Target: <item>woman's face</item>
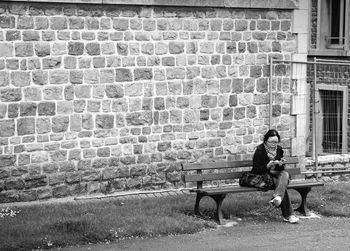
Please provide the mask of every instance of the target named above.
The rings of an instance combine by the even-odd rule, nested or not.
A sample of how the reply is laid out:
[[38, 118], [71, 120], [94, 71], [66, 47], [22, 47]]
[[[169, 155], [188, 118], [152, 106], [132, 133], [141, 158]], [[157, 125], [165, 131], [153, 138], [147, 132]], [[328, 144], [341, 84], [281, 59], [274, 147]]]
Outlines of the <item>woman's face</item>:
[[276, 146], [279, 142], [278, 137], [276, 136], [272, 136], [274, 137], [269, 137], [267, 141], [265, 142], [269, 145], [268, 146], [274, 147], [272, 146]]

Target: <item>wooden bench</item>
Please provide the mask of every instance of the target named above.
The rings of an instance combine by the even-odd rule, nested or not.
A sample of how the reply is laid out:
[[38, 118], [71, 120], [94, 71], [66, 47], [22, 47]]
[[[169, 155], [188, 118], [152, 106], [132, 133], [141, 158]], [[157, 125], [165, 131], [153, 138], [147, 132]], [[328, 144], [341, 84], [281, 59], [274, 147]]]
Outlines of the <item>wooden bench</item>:
[[[227, 194], [232, 193], [240, 193], [258, 191], [260, 189], [249, 187], [240, 187], [237, 182], [233, 181], [240, 178], [243, 172], [250, 171], [252, 166], [252, 160], [246, 161], [218, 162], [194, 163], [183, 163], [182, 165], [183, 177], [186, 187], [189, 182], [197, 187], [189, 189], [190, 192], [196, 193], [196, 199], [194, 211], [197, 215], [201, 216], [199, 209], [199, 203], [203, 197], [208, 196], [212, 198], [216, 203], [215, 219], [219, 224], [223, 224], [223, 220], [222, 204]], [[309, 213], [306, 202], [306, 198], [312, 187], [321, 186], [325, 184], [315, 181], [308, 181], [304, 179], [300, 179], [301, 173], [300, 168], [297, 168], [298, 161], [298, 157], [288, 157], [286, 160], [286, 170], [290, 174], [291, 180], [288, 189], [293, 189], [299, 192], [301, 199], [300, 206], [294, 210], [307, 216]], [[225, 185], [205, 185], [206, 183], [219, 182], [223, 182], [231, 179], [233, 184]], [[298, 178], [299, 175], [299, 180], [294, 178]]]

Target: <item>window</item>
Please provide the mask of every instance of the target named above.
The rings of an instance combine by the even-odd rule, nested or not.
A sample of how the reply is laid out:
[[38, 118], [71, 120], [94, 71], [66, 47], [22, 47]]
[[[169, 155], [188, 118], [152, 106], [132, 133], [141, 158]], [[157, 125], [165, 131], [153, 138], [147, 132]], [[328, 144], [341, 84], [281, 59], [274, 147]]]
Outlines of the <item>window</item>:
[[[348, 56], [349, 46], [349, 34], [350, 0], [311, 0], [316, 3], [312, 8], [313, 13], [317, 12], [317, 15], [312, 14], [311, 28], [312, 32], [311, 39], [312, 37], [310, 55]], [[317, 20], [317, 22], [313, 21]]]
[[317, 148], [317, 152], [321, 154], [335, 153], [336, 154], [347, 152], [347, 112], [348, 94], [346, 86], [330, 85], [319, 84], [317, 87], [317, 97], [316, 101], [317, 107], [316, 106], [317, 116], [316, 125], [318, 134], [316, 146]]
[[331, 36], [326, 36], [327, 44], [327, 48], [340, 48], [344, 49], [345, 39], [345, 27], [346, 19], [345, 21], [346, 2], [348, 1], [342, 0], [329, 0], [328, 4], [329, 4], [328, 12], [330, 28], [329, 26], [329, 35]]

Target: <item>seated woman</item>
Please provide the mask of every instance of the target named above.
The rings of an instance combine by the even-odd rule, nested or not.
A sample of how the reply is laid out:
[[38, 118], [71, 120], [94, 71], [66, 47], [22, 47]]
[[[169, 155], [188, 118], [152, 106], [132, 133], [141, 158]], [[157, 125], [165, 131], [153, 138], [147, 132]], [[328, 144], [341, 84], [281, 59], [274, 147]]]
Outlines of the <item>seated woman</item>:
[[287, 187], [289, 182], [289, 173], [284, 170], [284, 163], [283, 155], [284, 151], [280, 145], [278, 145], [280, 142], [280, 135], [276, 130], [272, 129], [265, 134], [263, 139], [263, 143], [257, 146], [253, 158], [253, 167], [250, 173], [257, 174], [267, 174], [272, 177], [275, 189], [270, 204], [276, 207], [280, 207], [285, 221], [291, 223], [297, 223], [299, 219], [293, 214], [293, 210], [289, 196], [287, 191]]

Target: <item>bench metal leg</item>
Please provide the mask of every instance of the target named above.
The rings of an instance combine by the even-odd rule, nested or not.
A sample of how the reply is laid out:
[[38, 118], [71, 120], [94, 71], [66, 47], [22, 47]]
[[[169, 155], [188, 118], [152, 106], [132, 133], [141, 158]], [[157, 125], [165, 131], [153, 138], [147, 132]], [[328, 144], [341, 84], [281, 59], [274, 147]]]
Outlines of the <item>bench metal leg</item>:
[[204, 216], [200, 213], [199, 208], [200, 201], [205, 195], [201, 193], [197, 193], [196, 197], [196, 201], [194, 210], [195, 214], [201, 217], [202, 217]]
[[217, 222], [221, 225], [224, 224], [223, 214], [222, 209], [222, 205], [224, 198], [225, 200], [226, 194], [220, 194], [218, 195], [213, 195], [211, 196], [214, 200], [216, 203], [217, 208], [216, 211], [215, 218]]
[[293, 188], [297, 191], [298, 191], [301, 197], [301, 202], [298, 208], [295, 209], [295, 211], [297, 211], [306, 216], [308, 216], [310, 215], [309, 211], [307, 207], [306, 200], [308, 194], [311, 190], [311, 187], [306, 187], [304, 188]]
[[[223, 224], [223, 220], [222, 203], [226, 196], [226, 194], [221, 194], [217, 195], [207, 195], [209, 196], [215, 201], [216, 205], [215, 219], [219, 224]], [[195, 206], [194, 210], [195, 214], [201, 217], [203, 217], [204, 216], [200, 213], [199, 206], [200, 202], [203, 197], [208, 196], [206, 195], [201, 193], [197, 193]]]

